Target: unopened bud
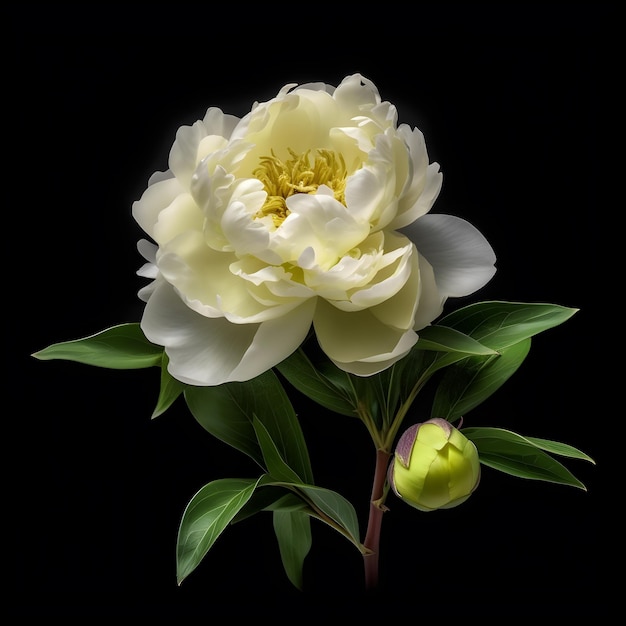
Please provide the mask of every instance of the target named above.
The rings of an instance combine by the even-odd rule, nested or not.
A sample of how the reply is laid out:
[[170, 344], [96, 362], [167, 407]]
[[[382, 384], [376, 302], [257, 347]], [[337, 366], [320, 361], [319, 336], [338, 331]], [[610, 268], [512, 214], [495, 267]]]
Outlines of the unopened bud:
[[455, 507], [468, 499], [479, 483], [480, 477], [480, 465], [478, 452], [475, 445], [447, 421], [440, 418], [434, 418], [421, 423], [416, 424], [407, 429], [399, 439], [388, 473], [388, 480], [395, 494], [409, 504], [422, 511], [430, 511]]

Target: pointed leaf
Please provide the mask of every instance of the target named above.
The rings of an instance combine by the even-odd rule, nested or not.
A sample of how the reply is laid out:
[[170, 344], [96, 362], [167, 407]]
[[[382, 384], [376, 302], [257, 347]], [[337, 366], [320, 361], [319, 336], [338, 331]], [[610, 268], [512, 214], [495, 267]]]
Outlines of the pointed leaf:
[[548, 452], [562, 456], [588, 461], [595, 465], [595, 460], [580, 450], [570, 445], [564, 443], [543, 439], [532, 437], [524, 437], [529, 441], [539, 448]]
[[201, 387], [189, 386], [184, 391], [184, 398], [193, 416], [204, 429], [217, 438], [238, 450], [245, 453], [263, 467], [263, 459], [252, 424], [252, 416], [254, 409], [254, 398], [249, 385], [245, 383], [229, 383], [212, 387]]
[[172, 377], [169, 373], [167, 369], [168, 358], [165, 352], [163, 352], [161, 370], [160, 389], [157, 403], [152, 415], [153, 419], [163, 414], [175, 401], [183, 392], [186, 387], [184, 383]]
[[257, 486], [258, 479], [218, 479], [204, 486], [195, 494], [185, 509], [179, 529], [177, 545], [177, 579], [179, 585], [195, 569], [233, 518], [249, 499]]
[[462, 433], [476, 445], [481, 463], [494, 469], [522, 478], [538, 480], [572, 486], [585, 490], [584, 484], [574, 477], [572, 473], [560, 463], [534, 444], [532, 440], [507, 430], [496, 428], [483, 428], [476, 427], [462, 429]]
[[264, 484], [264, 480], [262, 480], [248, 501], [240, 510], [232, 521], [233, 524], [241, 521], [263, 511], [271, 511], [279, 509], [284, 510], [304, 510], [308, 505], [298, 496], [294, 494], [288, 489], [282, 486]]
[[531, 337], [541, 332], [559, 325], [573, 316], [579, 310], [552, 304], [488, 301], [463, 307], [447, 315], [439, 321], [438, 325], [446, 326], [455, 329], [472, 337], [481, 343], [497, 351]]
[[[328, 376], [324, 374], [322, 368], [314, 366], [301, 347], [277, 366], [278, 371], [299, 391], [322, 406], [334, 412], [351, 417], [355, 417], [355, 406], [343, 388], [334, 383]], [[338, 374], [347, 381], [345, 371]], [[327, 367], [335, 367], [331, 363]]]
[[331, 490], [311, 485], [295, 484], [293, 486], [303, 493], [313, 504], [317, 508], [347, 532], [351, 541], [358, 547], [360, 546], [358, 520], [355, 510], [351, 503], [338, 493]]
[[417, 349], [450, 352], [458, 352], [467, 355], [489, 355], [496, 354], [496, 351], [482, 344], [475, 339], [455, 329], [437, 324], [425, 328], [419, 331], [419, 337], [416, 347]]
[[296, 588], [303, 590], [303, 571], [304, 561], [310, 550], [312, 543], [312, 539], [309, 514], [299, 511], [286, 511], [278, 509], [273, 512], [273, 524], [284, 569], [289, 579]]
[[111, 327], [95, 334], [84, 338], [53, 344], [33, 354], [35, 358], [42, 360], [62, 359], [105, 368], [116, 369], [137, 369], [155, 366], [160, 366], [163, 352], [163, 348], [149, 342], [141, 330], [138, 323], [128, 323]]
[[272, 478], [278, 481], [293, 482], [301, 482], [303, 479], [286, 463], [276, 445], [272, 440], [268, 431], [256, 416], [253, 417], [253, 425], [262, 453], [267, 471]]
[[270, 485], [283, 486], [297, 493], [304, 501], [308, 502], [313, 510], [311, 514], [328, 524], [336, 530], [342, 531], [343, 536], [349, 539], [360, 551], [362, 547], [359, 541], [359, 533], [358, 520], [355, 509], [349, 501], [338, 493], [334, 491], [308, 484], [278, 481], [267, 475], [262, 478], [260, 485]]
[[506, 382], [519, 367], [526, 357], [530, 349], [531, 340], [527, 339], [506, 348], [501, 349], [500, 355], [492, 357], [469, 357], [450, 367], [445, 373], [436, 391], [433, 403], [431, 416], [444, 418], [453, 421], [467, 413], [485, 400]]
[[312, 471], [308, 452], [300, 424], [287, 395], [274, 372], [269, 370], [254, 379], [244, 382], [234, 382], [212, 387], [187, 387], [184, 392], [186, 402], [195, 419], [212, 435], [248, 455], [264, 468], [264, 460], [253, 425], [254, 414], [264, 426], [284, 461], [306, 482], [313, 482]]

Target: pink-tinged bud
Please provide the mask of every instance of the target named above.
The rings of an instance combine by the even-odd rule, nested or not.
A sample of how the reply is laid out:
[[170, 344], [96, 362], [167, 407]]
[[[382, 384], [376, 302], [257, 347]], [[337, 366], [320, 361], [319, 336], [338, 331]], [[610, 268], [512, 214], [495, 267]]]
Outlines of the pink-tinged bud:
[[398, 441], [388, 473], [388, 480], [395, 494], [409, 504], [422, 511], [430, 511], [455, 507], [468, 499], [478, 485], [480, 478], [480, 465], [478, 452], [475, 445], [447, 421], [440, 418], [435, 418], [413, 425], [404, 432]]

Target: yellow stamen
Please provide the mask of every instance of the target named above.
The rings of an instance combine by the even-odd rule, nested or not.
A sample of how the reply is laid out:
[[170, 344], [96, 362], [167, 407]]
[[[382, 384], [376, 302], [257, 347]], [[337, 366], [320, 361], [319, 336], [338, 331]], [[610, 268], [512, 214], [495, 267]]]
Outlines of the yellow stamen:
[[253, 173], [263, 184], [268, 196], [264, 204], [254, 217], [259, 218], [270, 215], [275, 226], [279, 227], [289, 213], [286, 203], [286, 198], [296, 193], [315, 193], [320, 185], [325, 185], [333, 190], [335, 199], [345, 205], [345, 189], [347, 173], [343, 156], [330, 150], [319, 149], [313, 164], [310, 163], [309, 156], [310, 150], [298, 155], [293, 150], [288, 149], [291, 158], [284, 162], [279, 159], [272, 150], [272, 155], [262, 157], [260, 165]]

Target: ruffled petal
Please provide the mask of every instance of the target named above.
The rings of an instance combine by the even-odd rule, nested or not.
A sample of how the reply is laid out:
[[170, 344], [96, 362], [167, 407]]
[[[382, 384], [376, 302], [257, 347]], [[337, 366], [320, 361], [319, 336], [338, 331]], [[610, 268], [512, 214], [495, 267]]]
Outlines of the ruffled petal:
[[239, 117], [229, 114], [224, 114], [220, 108], [216, 107], [209, 107], [206, 112], [202, 121], [205, 127], [207, 135], [217, 135], [229, 139], [234, 129], [240, 121]]
[[197, 121], [190, 126], [181, 126], [176, 133], [176, 137], [169, 154], [169, 167], [185, 188], [189, 186], [193, 174], [199, 161], [208, 154], [224, 147], [239, 119], [231, 115], [225, 115], [220, 108], [210, 107], [202, 120]]
[[[174, 286], [187, 306], [203, 316], [212, 317], [224, 317], [230, 321], [239, 324], [258, 323], [277, 318], [288, 313], [312, 295], [310, 290], [302, 289], [297, 294], [293, 289], [288, 297], [275, 296], [262, 281], [258, 279], [257, 284], [241, 270], [240, 262], [234, 254], [215, 251], [205, 245], [201, 232], [188, 231], [169, 243], [159, 254], [158, 263], [159, 270], [168, 282]], [[276, 276], [266, 273], [265, 278], [277, 280]]]
[[409, 278], [412, 269], [411, 258], [414, 252], [414, 244], [403, 236], [398, 236], [391, 233], [385, 233], [385, 252], [380, 258], [376, 268], [376, 273], [366, 285], [352, 291], [344, 302], [337, 301], [332, 303], [344, 311], [355, 311], [376, 306], [392, 297], [401, 290]]
[[172, 203], [178, 195], [185, 192], [185, 190], [176, 178], [169, 178], [159, 181], [149, 186], [144, 192], [139, 200], [135, 201], [132, 205], [132, 215], [139, 225], [150, 237], [154, 238], [154, 228], [158, 220], [160, 212]]
[[435, 279], [441, 294], [445, 297], [460, 297], [468, 295], [483, 287], [496, 273], [495, 263], [496, 259], [494, 251], [484, 236], [470, 223], [456, 216], [437, 214], [430, 214], [422, 217], [402, 231], [415, 243], [419, 251], [433, 266]]
[[169, 157], [169, 167], [184, 187], [188, 187], [197, 164], [198, 147], [203, 138], [207, 135], [205, 126], [203, 122], [199, 120], [190, 126], [186, 125], [182, 126], [177, 130], [175, 140], [170, 150]]
[[415, 249], [409, 258], [409, 267], [410, 271], [407, 279], [402, 287], [396, 294], [370, 309], [373, 315], [384, 324], [402, 330], [414, 329], [416, 311], [419, 303], [421, 312], [422, 303], [420, 297], [422, 284], [420, 273], [419, 255]]
[[[345, 254], [364, 239], [369, 234], [369, 224], [355, 219], [348, 209], [331, 195], [324, 192], [321, 185], [317, 194], [294, 194], [287, 199], [287, 206], [291, 212], [279, 228], [275, 232], [272, 238], [271, 248], [286, 262], [298, 262], [300, 255], [308, 249], [315, 251], [314, 263], [323, 268], [329, 269]], [[311, 259], [306, 267], [311, 266]]]
[[371, 80], [365, 78], [360, 74], [356, 73], [344, 78], [334, 91], [333, 97], [342, 107], [350, 111], [358, 111], [362, 109], [372, 108], [381, 102], [381, 98], [378, 89]]

